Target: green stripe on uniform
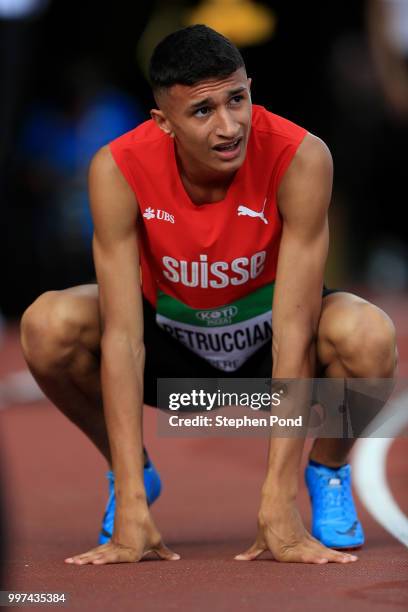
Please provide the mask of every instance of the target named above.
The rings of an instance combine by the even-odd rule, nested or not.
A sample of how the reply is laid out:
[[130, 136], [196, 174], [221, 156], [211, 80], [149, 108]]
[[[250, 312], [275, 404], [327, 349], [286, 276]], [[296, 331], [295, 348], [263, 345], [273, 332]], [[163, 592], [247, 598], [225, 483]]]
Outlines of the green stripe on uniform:
[[216, 327], [219, 325], [235, 324], [253, 318], [271, 310], [274, 287], [274, 283], [269, 283], [248, 295], [229, 304], [208, 309], [195, 309], [168, 295], [161, 291], [158, 292], [157, 303], [157, 313], [163, 315], [172, 320], [186, 323], [200, 327]]

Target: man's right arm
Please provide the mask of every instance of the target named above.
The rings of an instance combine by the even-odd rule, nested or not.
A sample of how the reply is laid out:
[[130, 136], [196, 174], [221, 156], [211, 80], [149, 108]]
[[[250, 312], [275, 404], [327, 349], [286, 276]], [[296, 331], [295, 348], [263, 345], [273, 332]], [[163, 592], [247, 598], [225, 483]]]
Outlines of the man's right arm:
[[136, 226], [138, 208], [135, 196], [114, 161], [108, 147], [104, 147], [93, 157], [89, 174], [89, 186], [91, 206], [94, 223], [93, 253], [99, 288], [99, 296], [102, 326], [101, 357], [101, 378], [105, 416], [112, 455], [112, 464], [115, 474], [117, 502], [147, 504], [143, 482], [143, 455], [142, 426], [144, 351], [143, 336], [143, 313]]
[[143, 479], [144, 464], [142, 431], [143, 381], [145, 354], [143, 339], [143, 313], [136, 225], [138, 210], [136, 198], [117, 166], [108, 147], [102, 147], [94, 157], [90, 165], [89, 182], [91, 206], [94, 225], [93, 254], [98, 282], [102, 328], [101, 353], [101, 380], [105, 419], [110, 445], [115, 481], [116, 506], [114, 530], [111, 542], [71, 558], [67, 562], [82, 564], [90, 563], [99, 564], [140, 560], [146, 552], [154, 551], [163, 559], [175, 560], [180, 558], [164, 545], [148, 509]]

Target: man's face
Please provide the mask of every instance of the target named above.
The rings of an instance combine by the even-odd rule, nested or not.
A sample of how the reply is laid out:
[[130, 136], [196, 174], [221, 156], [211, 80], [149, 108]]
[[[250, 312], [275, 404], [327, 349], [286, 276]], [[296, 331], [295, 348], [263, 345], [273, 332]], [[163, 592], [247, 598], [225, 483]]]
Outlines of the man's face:
[[243, 67], [226, 77], [202, 81], [192, 86], [174, 85], [159, 97], [160, 111], [152, 111], [152, 116], [163, 130], [175, 137], [178, 153], [184, 167], [199, 170], [231, 173], [237, 170], [242, 164], [245, 158], [247, 144], [250, 132], [252, 108], [250, 94], [250, 78], [249, 80]]

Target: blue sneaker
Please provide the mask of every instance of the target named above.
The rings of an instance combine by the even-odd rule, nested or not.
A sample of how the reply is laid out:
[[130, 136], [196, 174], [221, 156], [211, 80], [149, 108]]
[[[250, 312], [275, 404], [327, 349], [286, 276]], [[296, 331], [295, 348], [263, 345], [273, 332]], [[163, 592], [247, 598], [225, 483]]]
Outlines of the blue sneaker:
[[[102, 523], [102, 527], [99, 535], [98, 544], [103, 544], [107, 542], [111, 539], [113, 531], [115, 511], [116, 502], [114, 488], [114, 475], [112, 471], [108, 471], [107, 476], [109, 483], [109, 497]], [[149, 506], [159, 497], [162, 487], [160, 477], [157, 471], [148, 457], [144, 467], [144, 484], [146, 492], [147, 500]]]
[[328, 547], [337, 549], [356, 548], [362, 546], [364, 542], [364, 533], [355, 508], [351, 487], [351, 466], [347, 464], [337, 469], [333, 469], [322, 465], [314, 465], [309, 463], [305, 472], [305, 478], [312, 505], [312, 535], [321, 542]]

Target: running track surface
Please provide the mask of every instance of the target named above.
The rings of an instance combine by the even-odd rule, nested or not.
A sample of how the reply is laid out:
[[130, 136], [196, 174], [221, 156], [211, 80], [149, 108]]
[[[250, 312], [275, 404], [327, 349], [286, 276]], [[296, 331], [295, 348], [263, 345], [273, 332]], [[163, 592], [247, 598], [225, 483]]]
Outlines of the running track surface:
[[[408, 550], [373, 520], [360, 503], [359, 513], [366, 531], [367, 543], [359, 553], [360, 560], [356, 564], [319, 566], [277, 563], [268, 555], [249, 563], [234, 561], [233, 556], [251, 545], [255, 536], [257, 508], [266, 460], [267, 440], [262, 438], [158, 438], [156, 431], [156, 412], [150, 408], [145, 409], [145, 439], [150, 453], [162, 476], [164, 491], [152, 510], [165, 542], [183, 556], [179, 562], [164, 562], [151, 558], [136, 564], [73, 567], [62, 563], [65, 557], [87, 550], [95, 545], [107, 493], [105, 463], [85, 437], [47, 401], [5, 407], [0, 412], [0, 436], [3, 485], [7, 499], [7, 528], [8, 542], [3, 589], [27, 592], [68, 592], [68, 609], [108, 611], [146, 610], [243, 611], [283, 609], [287, 612], [330, 609], [334, 612], [358, 610], [370, 612], [408, 609]], [[408, 437], [400, 437], [392, 444], [387, 463], [387, 475], [390, 488], [404, 514], [408, 514], [407, 464]], [[402, 367], [399, 375], [408, 376], [408, 354], [407, 303], [393, 300], [384, 306], [397, 323]], [[15, 327], [9, 327], [3, 344], [0, 376], [24, 368]], [[300, 508], [307, 525], [311, 517], [306, 492], [302, 483], [299, 495]]]

